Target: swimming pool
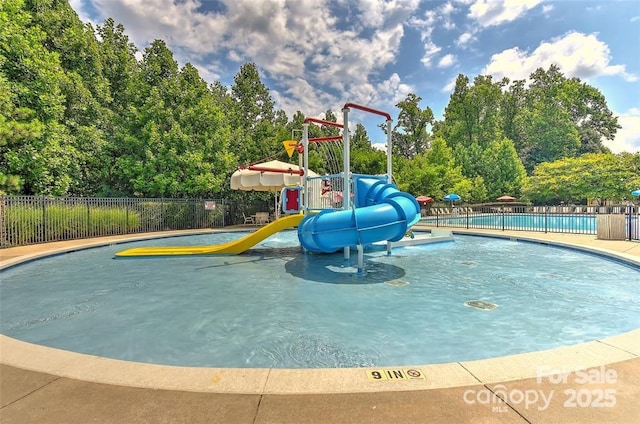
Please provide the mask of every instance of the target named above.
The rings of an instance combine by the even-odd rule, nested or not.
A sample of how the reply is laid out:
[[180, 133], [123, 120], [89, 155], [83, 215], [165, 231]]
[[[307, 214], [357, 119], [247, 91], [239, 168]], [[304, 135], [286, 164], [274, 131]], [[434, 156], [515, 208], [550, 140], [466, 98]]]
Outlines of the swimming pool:
[[[3, 315], [0, 330], [8, 336], [53, 347], [121, 359], [165, 364], [203, 366], [307, 368], [400, 365], [447, 362], [485, 358], [573, 344], [623, 332], [640, 326], [640, 298], [637, 287], [640, 276], [639, 268], [570, 250], [491, 238], [456, 236], [455, 242], [395, 249], [390, 257], [383, 251], [367, 251], [367, 276], [357, 277], [353, 268], [342, 267], [342, 255], [305, 255], [300, 252], [294, 232], [286, 232], [270, 238], [249, 253], [241, 256], [115, 260], [111, 256], [123, 246], [110, 246], [57, 256], [2, 270], [0, 305]], [[129, 243], [135, 245], [172, 245], [221, 243], [242, 236], [237, 232]], [[473, 299], [498, 306], [487, 311], [468, 306]]]
[[596, 234], [597, 226], [597, 215], [556, 214], [536, 214], [514, 213], [497, 213], [493, 214], [463, 214], [459, 216], [434, 217], [422, 218], [423, 222], [435, 223], [436, 222], [440, 225], [458, 227], [465, 227], [485, 229], [514, 229], [528, 231], [542, 231], [571, 232], [585, 234]]

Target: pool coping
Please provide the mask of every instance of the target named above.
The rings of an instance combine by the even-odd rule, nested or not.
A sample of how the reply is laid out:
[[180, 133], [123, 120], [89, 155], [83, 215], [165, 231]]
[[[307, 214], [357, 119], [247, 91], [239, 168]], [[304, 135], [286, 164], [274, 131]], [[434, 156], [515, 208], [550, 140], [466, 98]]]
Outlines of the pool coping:
[[[447, 388], [496, 383], [570, 372], [640, 358], [640, 328], [625, 333], [584, 343], [547, 350], [479, 360], [425, 365], [357, 368], [312, 369], [251, 368], [214, 368], [169, 366], [125, 361], [71, 352], [25, 342], [0, 334], [0, 364], [91, 382], [142, 388], [237, 394], [290, 394], [365, 393], [389, 391], [406, 391]], [[48, 256], [119, 243], [156, 238], [234, 230], [197, 230], [115, 237], [69, 242], [61, 246], [40, 245], [40, 250], [3, 259], [4, 255], [0, 257], [0, 269]], [[554, 245], [594, 253], [640, 266], [640, 257], [625, 253], [573, 242], [553, 240], [536, 234], [495, 233], [485, 230], [466, 230], [450, 229], [455, 234], [478, 235]], [[388, 374], [389, 378], [374, 378]]]

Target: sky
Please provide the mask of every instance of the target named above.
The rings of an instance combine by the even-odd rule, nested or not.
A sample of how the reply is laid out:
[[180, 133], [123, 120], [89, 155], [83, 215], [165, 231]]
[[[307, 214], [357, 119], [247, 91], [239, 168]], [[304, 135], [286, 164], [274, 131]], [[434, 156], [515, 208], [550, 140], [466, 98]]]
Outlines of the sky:
[[[535, 69], [556, 64], [567, 78], [576, 77], [601, 91], [621, 126], [614, 140], [604, 142], [614, 153], [640, 151], [640, 0], [452, 0], [446, 1], [393, 0], [69, 0], [82, 21], [100, 25], [109, 17], [124, 25], [130, 39], [141, 51], [157, 38], [165, 41], [180, 66], [190, 61], [207, 82], [219, 81], [229, 88], [243, 63], [254, 62], [278, 109], [283, 109], [290, 119], [297, 110], [309, 117], [321, 117], [330, 108], [342, 122], [342, 108], [347, 101], [390, 113], [395, 124], [399, 110], [395, 105], [411, 92], [422, 98], [421, 108], [431, 107], [437, 119], [442, 119], [458, 74], [464, 74], [471, 80], [478, 75], [492, 75], [496, 81], [505, 76], [511, 80], [526, 79]], [[349, 124], [363, 123], [373, 143], [384, 143], [385, 135], [377, 126], [384, 122], [384, 117], [350, 109]]]

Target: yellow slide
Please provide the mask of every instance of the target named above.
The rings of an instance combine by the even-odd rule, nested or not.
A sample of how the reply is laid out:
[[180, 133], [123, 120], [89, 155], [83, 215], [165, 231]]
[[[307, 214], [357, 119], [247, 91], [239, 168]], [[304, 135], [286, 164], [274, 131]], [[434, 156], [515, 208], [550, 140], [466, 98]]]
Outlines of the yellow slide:
[[304, 217], [301, 213], [287, 216], [278, 219], [255, 231], [237, 240], [218, 245], [208, 246], [194, 246], [172, 247], [168, 246], [158, 247], [148, 247], [134, 248], [122, 251], [115, 254], [116, 257], [166, 256], [185, 255], [227, 255], [240, 254], [270, 236], [285, 229], [295, 227], [301, 222]]

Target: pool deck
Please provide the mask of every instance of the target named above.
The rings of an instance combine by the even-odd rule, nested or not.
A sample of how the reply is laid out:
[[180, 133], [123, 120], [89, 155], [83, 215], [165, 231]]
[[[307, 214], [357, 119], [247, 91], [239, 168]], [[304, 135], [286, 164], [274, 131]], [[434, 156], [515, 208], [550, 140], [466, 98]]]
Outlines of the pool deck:
[[[272, 369], [235, 369], [172, 367], [113, 360], [38, 346], [0, 335], [0, 423], [253, 423], [485, 423], [640, 423], [640, 328], [627, 333], [578, 345], [544, 351], [476, 361], [368, 369], [322, 369], [300, 370]], [[597, 240], [594, 235], [583, 235], [451, 229], [458, 234], [490, 234], [508, 238], [563, 245], [619, 257], [640, 264], [640, 242]], [[85, 247], [116, 243], [132, 237], [108, 237], [99, 239], [53, 243], [0, 250], [0, 266], [7, 266], [54, 252], [60, 253]]]

